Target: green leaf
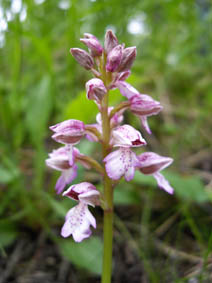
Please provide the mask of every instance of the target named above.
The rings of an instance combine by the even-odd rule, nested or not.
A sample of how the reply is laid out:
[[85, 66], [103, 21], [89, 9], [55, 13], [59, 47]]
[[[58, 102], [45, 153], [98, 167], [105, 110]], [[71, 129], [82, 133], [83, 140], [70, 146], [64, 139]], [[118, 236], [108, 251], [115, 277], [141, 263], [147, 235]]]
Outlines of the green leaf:
[[1, 230], [0, 237], [0, 247], [4, 247], [7, 246], [13, 242], [17, 237], [18, 233], [16, 229], [14, 224], [10, 222], [1, 221], [0, 224], [0, 232]]
[[97, 237], [92, 236], [91, 238], [87, 239], [80, 243], [75, 243], [72, 239], [68, 239], [60, 240], [59, 242], [59, 246], [62, 254], [74, 264], [79, 268], [83, 268], [87, 270], [92, 273], [99, 274], [101, 274], [102, 266], [102, 260], [103, 248], [102, 241]]
[[200, 202], [198, 203], [209, 201], [209, 197], [206, 192], [204, 188], [204, 185], [200, 178], [196, 176], [181, 176], [178, 174], [168, 171], [163, 173], [163, 174], [170, 182], [173, 187], [174, 187], [176, 195], [183, 199], [191, 201]]
[[126, 183], [123, 181], [117, 186], [116, 187], [114, 191], [114, 201], [116, 205], [124, 205], [139, 204], [140, 202], [140, 198], [138, 194], [133, 188], [133, 187], [130, 183]]
[[86, 96], [85, 91], [81, 91], [75, 99], [71, 100], [65, 108], [64, 115], [65, 116], [64, 119], [77, 119], [82, 121], [85, 123], [87, 123], [95, 120], [95, 117], [98, 112], [98, 109], [94, 101], [86, 99]]
[[[204, 186], [200, 178], [196, 176], [182, 176], [176, 173], [168, 171], [162, 173], [170, 183], [174, 189], [175, 191], [175, 195], [185, 200], [197, 202], [202, 202], [209, 201], [209, 197], [207, 193], [204, 189]], [[156, 188], [157, 184], [156, 181], [153, 176], [149, 175], [144, 175], [137, 171], [133, 180], [135, 182], [139, 184], [150, 186], [155, 186]]]
[[40, 82], [32, 91], [28, 99], [27, 107], [26, 120], [26, 125], [31, 136], [32, 142], [38, 145], [43, 138], [47, 130], [47, 124], [49, 117], [52, 105], [51, 88], [51, 80], [49, 76], [45, 76]]
[[0, 167], [0, 183], [5, 184], [7, 184], [11, 182], [17, 175], [18, 174], [14, 174], [14, 172], [8, 169], [4, 168], [1, 165]]
[[137, 172], [136, 170], [135, 175], [133, 179], [133, 182], [140, 184], [140, 183], [148, 186], [152, 186], [150, 187], [157, 185], [157, 184], [153, 176], [149, 175], [145, 175], [141, 173], [138, 170]]

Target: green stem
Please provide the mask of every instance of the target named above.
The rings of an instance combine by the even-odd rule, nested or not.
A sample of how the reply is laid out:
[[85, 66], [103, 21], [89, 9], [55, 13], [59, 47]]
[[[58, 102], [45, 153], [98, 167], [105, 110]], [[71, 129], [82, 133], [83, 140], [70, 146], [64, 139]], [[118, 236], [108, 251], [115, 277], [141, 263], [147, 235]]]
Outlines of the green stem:
[[104, 192], [105, 200], [107, 204], [107, 208], [104, 211], [104, 223], [103, 227], [104, 235], [104, 239], [103, 258], [103, 262], [102, 279], [101, 283], [110, 283], [111, 281], [112, 267], [112, 252], [113, 232], [113, 189], [111, 184], [111, 180], [106, 176], [105, 175], [104, 182]]
[[[103, 258], [102, 279], [102, 283], [111, 283], [112, 267], [112, 253], [113, 231], [113, 188], [111, 179], [107, 175], [106, 170], [105, 172], [103, 181], [104, 189], [104, 213], [103, 236], [104, 240], [103, 249]], [[110, 121], [108, 113], [108, 108], [109, 92], [104, 97], [101, 104], [102, 128], [102, 147], [103, 159], [110, 151], [110, 130], [111, 132], [110, 125]], [[107, 87], [108, 82], [107, 80], [111, 78], [105, 71], [105, 66], [106, 58], [104, 55], [102, 70], [102, 79]]]
[[[111, 283], [112, 263], [112, 251], [113, 229], [113, 191], [111, 179], [107, 175], [105, 171], [104, 180], [104, 200], [105, 204], [104, 213], [104, 219], [103, 230], [104, 236], [103, 259], [102, 282], [103, 283]], [[109, 153], [110, 147], [109, 143], [110, 139], [110, 122], [108, 114], [108, 94], [106, 94], [102, 102], [102, 119], [103, 141], [102, 147], [103, 153], [103, 158]]]

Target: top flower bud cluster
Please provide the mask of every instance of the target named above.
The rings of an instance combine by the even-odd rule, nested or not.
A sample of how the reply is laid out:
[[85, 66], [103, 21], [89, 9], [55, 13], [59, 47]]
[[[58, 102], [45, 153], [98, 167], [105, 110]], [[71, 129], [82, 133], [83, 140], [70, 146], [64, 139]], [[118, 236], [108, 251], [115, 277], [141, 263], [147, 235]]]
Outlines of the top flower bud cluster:
[[136, 47], [124, 48], [124, 45], [118, 44], [118, 40], [110, 29], [106, 34], [105, 43], [103, 48], [97, 38], [89, 33], [85, 33], [84, 36], [81, 40], [88, 48], [90, 52], [90, 54], [84, 50], [77, 48], [71, 48], [71, 52], [72, 54], [81, 66], [88, 70], [94, 68], [95, 64], [95, 59], [103, 54], [107, 55], [106, 71], [111, 72], [121, 72], [128, 71], [131, 67], [136, 56]]
[[[158, 186], [169, 193], [173, 193], [173, 189], [160, 172], [172, 163], [172, 158], [161, 156], [153, 152], [145, 152], [137, 156], [133, 149], [136, 147], [145, 146], [147, 143], [139, 132], [131, 126], [126, 124], [122, 125], [124, 119], [123, 115], [124, 111], [129, 110], [139, 118], [144, 129], [150, 134], [152, 134], [146, 119], [150, 116], [158, 114], [162, 109], [161, 104], [146, 94], [141, 94], [135, 88], [125, 81], [130, 74], [130, 69], [136, 57], [136, 47], [131, 47], [125, 48], [124, 44], [119, 44], [117, 39], [111, 30], [106, 32], [104, 49], [96, 37], [86, 32], [81, 40], [88, 48], [89, 52], [78, 48], [71, 48], [70, 52], [80, 65], [93, 73], [95, 77], [86, 83], [86, 94], [88, 99], [95, 101], [100, 112], [96, 118], [96, 123], [86, 125], [81, 121], [71, 119], [49, 127], [54, 133], [52, 137], [55, 141], [63, 144], [64, 146], [50, 153], [46, 162], [49, 167], [61, 171], [61, 175], [56, 184], [56, 189], [57, 193], [61, 193], [64, 189], [66, 185], [70, 184], [77, 176], [77, 163], [79, 163], [87, 169], [94, 169], [99, 172], [102, 176], [106, 174], [110, 179], [118, 181], [123, 177], [128, 181], [132, 180], [135, 174], [135, 170], [139, 170], [142, 174], [151, 175], [156, 179]], [[95, 186], [87, 182], [82, 183], [70, 186], [62, 195], [78, 201], [78, 205], [70, 210], [67, 215], [65, 223], [62, 229], [62, 236], [66, 237], [72, 234], [76, 242], [85, 239], [91, 235], [90, 226], [96, 227], [95, 219], [88, 210], [88, 205], [101, 205], [104, 201], [104, 196], [97, 190]], [[105, 150], [104, 151], [103, 162], [104, 166], [96, 160], [81, 153], [75, 146], [84, 137], [93, 142], [100, 142]], [[108, 107], [109, 90], [114, 88], [118, 88], [121, 94], [128, 99], [113, 107]]]

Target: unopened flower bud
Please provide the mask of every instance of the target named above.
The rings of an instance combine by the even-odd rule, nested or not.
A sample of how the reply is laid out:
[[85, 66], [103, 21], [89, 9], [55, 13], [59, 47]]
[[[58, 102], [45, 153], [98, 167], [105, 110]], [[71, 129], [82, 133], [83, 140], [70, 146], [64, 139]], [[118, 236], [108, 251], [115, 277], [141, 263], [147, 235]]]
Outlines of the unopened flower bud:
[[85, 38], [79, 40], [82, 42], [88, 47], [90, 51], [92, 56], [94, 57], [98, 56], [102, 56], [101, 55], [103, 51], [103, 48], [97, 38], [91, 34], [87, 33], [85, 33], [84, 36]]
[[73, 56], [80, 65], [86, 69], [89, 70], [94, 66], [94, 62], [93, 59], [89, 53], [82, 49], [76, 48], [71, 48], [70, 51]]
[[126, 71], [130, 69], [135, 59], [136, 55], [136, 47], [128, 47], [130, 48], [125, 48], [123, 51], [122, 55], [122, 59], [118, 70], [120, 71], [118, 72], [121, 72]]
[[106, 70], [110, 72], [115, 72], [118, 68], [120, 64], [122, 57], [122, 52], [123, 48], [122, 45], [118, 45], [112, 49], [108, 55], [107, 59]]
[[102, 80], [101, 80], [97, 78], [94, 78], [90, 80], [86, 83], [86, 88], [87, 98], [90, 99], [97, 100], [95, 101], [100, 102], [104, 96], [107, 92], [107, 90]]
[[107, 55], [115, 46], [119, 45], [118, 44], [118, 41], [115, 35], [112, 31], [113, 30], [109, 30], [106, 32], [105, 39], [104, 48]]

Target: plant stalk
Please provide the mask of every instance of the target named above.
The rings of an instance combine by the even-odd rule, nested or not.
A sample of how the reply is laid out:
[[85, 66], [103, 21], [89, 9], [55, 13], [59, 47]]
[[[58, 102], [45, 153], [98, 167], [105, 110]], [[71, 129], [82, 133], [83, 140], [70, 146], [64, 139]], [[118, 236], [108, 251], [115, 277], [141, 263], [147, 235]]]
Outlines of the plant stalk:
[[[112, 253], [113, 231], [113, 188], [111, 179], [107, 175], [106, 171], [105, 171], [103, 183], [104, 187], [104, 200], [105, 204], [104, 211], [103, 237], [103, 259], [102, 278], [101, 283], [111, 283], [112, 267]], [[109, 92], [104, 97], [102, 101], [101, 109], [102, 121], [102, 132], [103, 140], [102, 145], [103, 159], [110, 151], [110, 130], [111, 132], [110, 125], [110, 121], [108, 113], [108, 106]], [[104, 74], [104, 83], [107, 84], [107, 74]]]

